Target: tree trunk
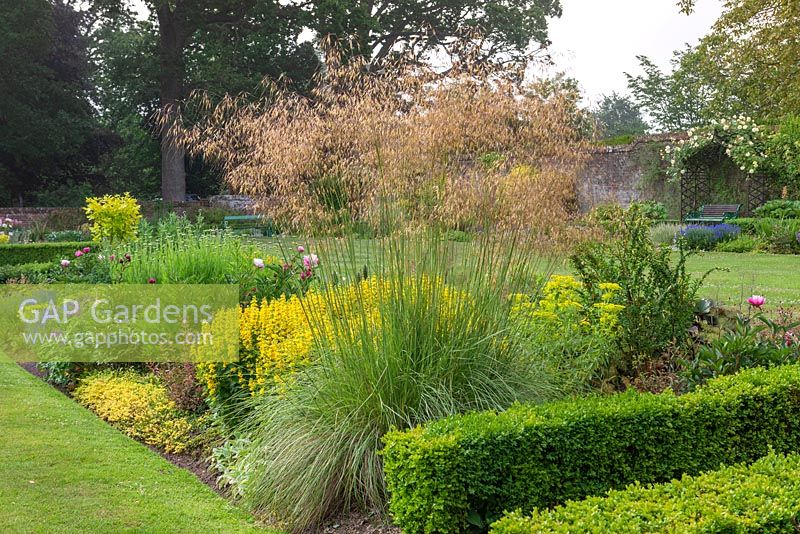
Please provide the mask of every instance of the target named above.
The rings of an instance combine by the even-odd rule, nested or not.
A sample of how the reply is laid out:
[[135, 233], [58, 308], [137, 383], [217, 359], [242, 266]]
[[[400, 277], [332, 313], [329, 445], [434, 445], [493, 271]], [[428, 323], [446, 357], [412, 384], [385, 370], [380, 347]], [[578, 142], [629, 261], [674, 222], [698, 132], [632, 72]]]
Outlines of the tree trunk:
[[164, 2], [158, 9], [160, 40], [160, 101], [162, 112], [167, 115], [161, 134], [161, 149], [162, 199], [167, 202], [176, 202], [185, 200], [186, 187], [185, 150], [174, 142], [169, 133], [170, 118], [178, 111], [183, 93], [183, 82], [184, 74], [183, 52], [186, 38], [183, 25], [178, 17], [170, 10], [168, 2]]

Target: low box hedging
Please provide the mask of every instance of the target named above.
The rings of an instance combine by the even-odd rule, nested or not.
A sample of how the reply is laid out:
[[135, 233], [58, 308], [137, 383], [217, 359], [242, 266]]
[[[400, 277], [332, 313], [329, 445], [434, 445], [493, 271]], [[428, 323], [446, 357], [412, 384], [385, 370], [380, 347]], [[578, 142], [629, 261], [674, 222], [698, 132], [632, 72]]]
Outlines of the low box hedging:
[[574, 501], [553, 510], [536, 511], [527, 518], [518, 512], [511, 513], [493, 525], [491, 532], [495, 534], [570, 533], [625, 533], [668, 532], [676, 534], [703, 533], [774, 533], [797, 532], [797, 517], [800, 512], [800, 455], [783, 456], [772, 454], [749, 466], [743, 464], [707, 473], [697, 477], [685, 476], [680, 480], [647, 488], [636, 484], [623, 491], [610, 491], [606, 497], [593, 497], [580, 501]]
[[5, 283], [9, 280], [19, 280], [24, 278], [34, 282], [39, 282], [50, 274], [58, 271], [61, 267], [53, 261], [49, 263], [34, 263], [7, 265], [0, 265], [0, 283]]
[[694, 474], [728, 464], [752, 461], [768, 453], [771, 447], [778, 452], [794, 452], [800, 443], [800, 366], [787, 366], [770, 370], [752, 369], [735, 376], [714, 379], [695, 392], [677, 397], [670, 391], [657, 395], [629, 391], [615, 396], [585, 398], [537, 406], [517, 405], [502, 413], [483, 412], [448, 418], [405, 432], [392, 432], [385, 437], [384, 466], [392, 516], [404, 532], [460, 532], [471, 524], [484, 529], [507, 509], [528, 511], [594, 495], [638, 481], [648, 483], [668, 481], [685, 473]]
[[76, 250], [95, 246], [95, 244], [90, 242], [49, 242], [46, 243], [4, 244], [0, 244], [0, 265], [17, 265], [35, 263], [57, 262], [63, 259], [72, 259]]

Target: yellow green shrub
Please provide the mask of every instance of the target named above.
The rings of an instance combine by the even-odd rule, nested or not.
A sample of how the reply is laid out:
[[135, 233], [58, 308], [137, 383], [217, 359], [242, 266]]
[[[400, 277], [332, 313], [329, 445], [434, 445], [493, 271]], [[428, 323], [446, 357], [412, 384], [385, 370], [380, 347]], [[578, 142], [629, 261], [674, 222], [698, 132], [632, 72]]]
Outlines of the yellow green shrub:
[[[303, 297], [293, 296], [258, 302], [254, 299], [239, 311], [239, 359], [228, 363], [207, 363], [198, 365], [198, 378], [205, 384], [210, 402], [223, 402], [232, 397], [263, 394], [274, 389], [280, 391], [296, 372], [311, 363], [315, 336], [327, 338], [323, 342], [329, 343], [334, 335], [355, 335], [355, 331], [343, 332], [345, 325], [354, 329], [366, 327], [376, 331], [380, 326], [380, 302], [388, 298], [390, 282], [373, 277], [356, 284], [337, 287], [326, 292], [310, 291]], [[443, 288], [438, 312], [444, 314], [453, 312], [454, 292], [448, 288]], [[402, 284], [410, 299], [430, 293], [425, 287], [418, 288], [416, 281], [410, 280]], [[443, 284], [439, 281], [423, 280], [422, 284]], [[336, 321], [336, 327], [331, 324], [331, 316], [343, 319]]]
[[169, 398], [166, 388], [158, 382], [154, 376], [144, 376], [131, 371], [104, 371], [83, 378], [74, 392], [75, 399], [112, 425], [130, 437], [172, 453], [184, 452], [189, 447], [193, 426], [189, 418], [180, 413], [174, 401]]
[[625, 308], [615, 302], [621, 287], [614, 283], [603, 283], [598, 285], [599, 293], [594, 295], [586, 289], [581, 282], [571, 276], [553, 275], [544, 286], [541, 299], [535, 300], [527, 295], [513, 295], [512, 314], [521, 317], [527, 317], [535, 323], [544, 323], [553, 335], [559, 336], [571, 331], [577, 324], [586, 332], [615, 336], [619, 329], [619, 313]]
[[136, 235], [137, 228], [142, 216], [139, 203], [128, 192], [123, 195], [105, 195], [101, 197], [90, 197], [86, 199], [86, 205], [84, 209], [87, 218], [91, 223], [90, 228], [93, 240], [97, 242], [105, 240], [119, 241], [127, 241], [133, 239]]

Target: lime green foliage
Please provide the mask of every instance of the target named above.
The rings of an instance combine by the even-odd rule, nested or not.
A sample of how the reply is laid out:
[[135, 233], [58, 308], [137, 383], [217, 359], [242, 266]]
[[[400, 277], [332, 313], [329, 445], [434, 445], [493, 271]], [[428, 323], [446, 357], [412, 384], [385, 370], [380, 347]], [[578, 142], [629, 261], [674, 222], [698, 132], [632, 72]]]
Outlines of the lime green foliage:
[[261, 532], [244, 513], [234, 508], [190, 473], [169, 463], [154, 452], [120, 433], [56, 390], [45, 384], [0, 354], [0, 477], [0, 502], [7, 504], [0, 509], [0, 532]]
[[772, 533], [796, 532], [796, 518], [800, 510], [800, 456], [770, 454], [749, 466], [742, 464], [711, 472], [696, 477], [686, 476], [669, 483], [647, 487], [633, 485], [625, 490], [609, 492], [606, 497], [593, 497], [550, 510], [535, 511], [532, 516], [526, 517], [518, 512], [509, 514], [492, 526], [492, 534], [560, 533], [565, 534], [588, 533], [636, 533], [653, 532], [722, 534], [735, 532]]
[[519, 508], [526, 512], [622, 487], [635, 481], [664, 482], [685, 473], [694, 474], [726, 464], [756, 460], [773, 448], [779, 452], [797, 451], [800, 438], [800, 367], [788, 366], [770, 370], [756, 369], [710, 381], [695, 392], [677, 398], [671, 391], [656, 395], [633, 392], [554, 403], [537, 407], [518, 405], [500, 414], [486, 412], [448, 418], [405, 432], [394, 432], [386, 436], [383, 454], [392, 515], [404, 532], [460, 532], [470, 523], [484, 528], [504, 511]]
[[654, 222], [660, 222], [666, 220], [668, 216], [667, 210], [664, 204], [660, 202], [651, 200], [646, 200], [648, 201], [635, 202], [631, 204], [631, 207], [635, 205], [643, 216]]
[[170, 399], [166, 388], [160, 384], [154, 375], [142, 375], [132, 371], [101, 371], [81, 379], [73, 394], [76, 400], [89, 408], [99, 416], [126, 434], [147, 444], [161, 448], [168, 452], [185, 452], [190, 445], [193, 422], [184, 414], [180, 413], [174, 401]]
[[83, 249], [88, 246], [93, 246], [92, 242], [57, 242], [54, 243], [0, 244], [0, 265], [18, 265], [34, 263], [43, 263], [52, 262], [57, 265], [61, 259], [74, 259], [74, 251]]
[[596, 143], [597, 145], [606, 147], [621, 146], [632, 144], [636, 138], [636, 135], [627, 134], [623, 134], [608, 138], [605, 138]]
[[91, 231], [93, 240], [99, 242], [104, 240], [115, 241], [129, 241], [135, 238], [138, 225], [142, 217], [139, 204], [128, 192], [123, 195], [106, 195], [102, 197], [90, 197], [86, 199], [86, 205], [84, 209], [87, 218], [91, 223]]

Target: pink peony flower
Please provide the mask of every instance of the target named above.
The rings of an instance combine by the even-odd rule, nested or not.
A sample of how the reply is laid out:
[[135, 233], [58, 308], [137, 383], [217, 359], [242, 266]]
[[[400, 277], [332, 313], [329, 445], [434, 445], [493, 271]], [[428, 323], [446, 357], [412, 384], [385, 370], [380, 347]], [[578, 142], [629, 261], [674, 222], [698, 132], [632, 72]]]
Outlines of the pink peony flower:
[[66, 259], [62, 259], [60, 263], [62, 267], [66, 268], [66, 267], [70, 266], [71, 262], [70, 261]]
[[302, 254], [303, 253], [305, 252], [305, 248], [301, 245], [297, 247], [297, 252]]
[[154, 284], [156, 283], [156, 279], [152, 277], [148, 279], [148, 283], [150, 284]]
[[303, 257], [303, 264], [307, 269], [318, 266], [319, 262], [318, 256], [315, 254], [311, 254]]
[[116, 258], [114, 254], [113, 254], [109, 256], [109, 260], [111, 261], [115, 261]]
[[752, 306], [759, 309], [765, 304], [766, 300], [764, 296], [758, 295], [754, 295], [747, 299], [747, 302]]
[[76, 258], [79, 257], [81, 257], [83, 254], [84, 253], [80, 250], [76, 250], [74, 254]]
[[91, 248], [89, 247], [85, 247], [82, 252], [85, 254], [88, 254], [91, 250]]
[[259, 258], [254, 258], [253, 261], [254, 266], [260, 269], [264, 269], [265, 268], [265, 264], [263, 259]]

